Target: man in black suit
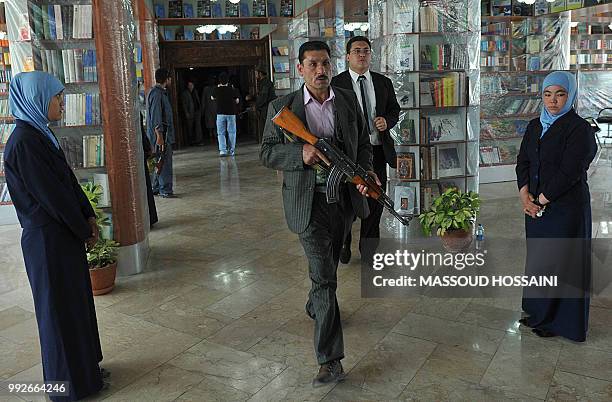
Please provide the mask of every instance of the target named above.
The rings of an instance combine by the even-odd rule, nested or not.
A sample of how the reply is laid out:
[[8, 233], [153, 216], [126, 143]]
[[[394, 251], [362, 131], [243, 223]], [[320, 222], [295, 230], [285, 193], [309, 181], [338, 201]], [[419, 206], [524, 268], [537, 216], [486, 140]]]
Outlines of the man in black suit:
[[[400, 109], [391, 80], [384, 76], [369, 70], [371, 61], [371, 45], [369, 40], [362, 36], [355, 36], [348, 41], [346, 47], [349, 69], [332, 78], [332, 86], [353, 90], [357, 96], [361, 108], [364, 112], [373, 150], [373, 168], [385, 189], [387, 180], [386, 165], [396, 169], [396, 155], [393, 138], [389, 135], [389, 130], [396, 125], [399, 119]], [[379, 225], [383, 209], [382, 205], [374, 200], [368, 199], [370, 214], [367, 218], [361, 220], [361, 227], [359, 248], [362, 256], [373, 253], [376, 245], [371, 239], [380, 239]], [[340, 261], [345, 264], [349, 263], [351, 256], [350, 248], [352, 237], [349, 231], [340, 255]]]

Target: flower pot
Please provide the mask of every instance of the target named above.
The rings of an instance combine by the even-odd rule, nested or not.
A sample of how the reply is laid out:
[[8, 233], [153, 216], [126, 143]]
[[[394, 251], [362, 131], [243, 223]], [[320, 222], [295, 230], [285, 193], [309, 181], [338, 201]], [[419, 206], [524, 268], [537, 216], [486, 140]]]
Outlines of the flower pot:
[[89, 269], [92, 287], [93, 294], [94, 296], [106, 294], [110, 292], [114, 287], [116, 274], [117, 262], [105, 266], [104, 267]]
[[447, 230], [445, 234], [441, 238], [442, 244], [445, 250], [452, 252], [459, 252], [464, 250], [468, 248], [471, 243], [473, 238], [472, 234], [472, 230], [467, 231], [462, 229], [457, 229], [453, 230]]

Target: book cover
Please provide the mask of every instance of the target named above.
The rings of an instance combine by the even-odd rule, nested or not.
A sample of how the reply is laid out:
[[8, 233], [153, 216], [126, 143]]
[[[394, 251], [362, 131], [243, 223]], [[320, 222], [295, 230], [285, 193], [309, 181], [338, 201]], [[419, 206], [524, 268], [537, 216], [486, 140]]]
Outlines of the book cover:
[[193, 5], [189, 3], [183, 5], [183, 17], [186, 18], [194, 18], [194, 14]]
[[165, 6], [162, 4], [156, 3], [155, 6], [155, 14], [157, 18], [166, 18]]
[[437, 173], [438, 177], [448, 177], [462, 175], [464, 174], [464, 170], [461, 155], [459, 148], [459, 144], [448, 144], [446, 145], [439, 145], [436, 152], [437, 158]]
[[240, 5], [240, 9], [239, 13], [240, 17], [248, 17], [250, 16], [250, 12], [248, 4], [241, 2]]
[[416, 179], [415, 156], [414, 152], [408, 152], [404, 153], [397, 153], [397, 176], [399, 179], [412, 180]]
[[416, 188], [409, 186], [396, 186], [394, 189], [395, 193], [394, 202], [394, 208], [398, 213], [403, 214], [411, 214], [415, 213], [416, 207]]

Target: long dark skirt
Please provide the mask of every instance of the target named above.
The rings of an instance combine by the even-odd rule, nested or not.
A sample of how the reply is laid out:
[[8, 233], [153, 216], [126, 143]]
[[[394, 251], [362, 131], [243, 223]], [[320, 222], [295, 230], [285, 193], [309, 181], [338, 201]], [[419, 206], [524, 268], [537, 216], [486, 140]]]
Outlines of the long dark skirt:
[[531, 327], [546, 330], [574, 341], [585, 342], [588, 326], [591, 273], [591, 232], [592, 228], [590, 203], [578, 204], [551, 204], [544, 212], [543, 217], [534, 219], [526, 215], [525, 222], [527, 241], [527, 252], [526, 275], [556, 275], [559, 279], [559, 288], [550, 292], [550, 297], [544, 297], [540, 290], [524, 289], [522, 305], [523, 309], [529, 316], [528, 323]]
[[98, 392], [103, 384], [98, 364], [102, 359], [102, 355], [94, 303], [84, 245], [65, 228], [59, 224], [53, 223], [42, 227], [23, 230], [21, 243], [27, 272], [33, 295], [39, 333], [44, 377], [45, 381], [68, 381], [70, 388], [70, 397], [52, 397], [52, 401], [69, 401], [81, 399]]

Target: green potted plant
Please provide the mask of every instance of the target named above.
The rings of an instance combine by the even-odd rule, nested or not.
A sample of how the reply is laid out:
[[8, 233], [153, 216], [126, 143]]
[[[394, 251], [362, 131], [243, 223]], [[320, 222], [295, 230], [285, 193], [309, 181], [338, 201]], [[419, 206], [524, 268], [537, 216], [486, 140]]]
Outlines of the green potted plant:
[[[97, 242], [87, 253], [87, 257], [92, 287], [93, 295], [100, 295], [108, 293], [114, 288], [116, 275], [117, 261], [117, 248], [119, 244], [113, 240], [105, 239], [101, 235]], [[103, 226], [111, 226], [108, 217], [104, 216], [99, 206], [99, 202], [102, 191], [102, 187], [91, 182], [87, 182], [81, 186], [91, 205], [95, 213], [97, 222], [99, 229]]]
[[433, 200], [431, 208], [419, 215], [419, 219], [424, 232], [427, 236], [432, 236], [432, 230], [435, 229], [438, 236], [440, 236], [444, 248], [448, 251], [457, 252], [463, 250], [469, 246], [472, 241], [473, 225], [479, 212], [480, 202], [479, 195], [474, 192], [463, 192], [455, 186], [448, 189]]

